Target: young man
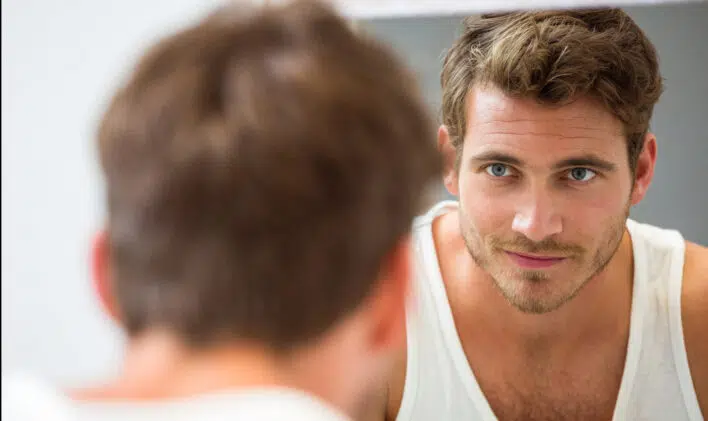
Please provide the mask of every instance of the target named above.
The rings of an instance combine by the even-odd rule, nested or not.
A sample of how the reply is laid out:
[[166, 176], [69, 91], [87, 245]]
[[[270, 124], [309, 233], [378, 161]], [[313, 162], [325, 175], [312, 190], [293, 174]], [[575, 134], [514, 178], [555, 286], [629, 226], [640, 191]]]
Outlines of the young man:
[[435, 132], [413, 79], [388, 50], [352, 32], [348, 24], [326, 7], [309, 1], [278, 7], [244, 11], [244, 5], [220, 12], [152, 47], [113, 99], [100, 125], [98, 145], [107, 187], [108, 218], [105, 231], [96, 241], [92, 264], [96, 286], [106, 309], [125, 327], [130, 339], [121, 376], [105, 384], [80, 390], [55, 391], [29, 379], [8, 380], [3, 386], [3, 419], [132, 420], [340, 420], [356, 416], [361, 403], [380, 386], [405, 338], [405, 303], [409, 286], [409, 231], [424, 191], [439, 174], [443, 164], [431, 139]]
[[705, 247], [685, 242], [679, 233], [628, 220], [629, 208], [642, 200], [653, 177], [658, 142], [648, 128], [654, 105], [663, 90], [654, 48], [636, 24], [620, 9], [499, 14], [465, 21], [465, 31], [446, 56], [442, 73], [443, 123], [437, 138], [446, 158], [445, 186], [460, 200], [440, 203], [417, 221], [414, 228], [417, 300], [408, 318], [407, 354], [388, 389], [388, 419], [403, 421], [452, 420], [701, 420], [708, 412], [708, 252]]

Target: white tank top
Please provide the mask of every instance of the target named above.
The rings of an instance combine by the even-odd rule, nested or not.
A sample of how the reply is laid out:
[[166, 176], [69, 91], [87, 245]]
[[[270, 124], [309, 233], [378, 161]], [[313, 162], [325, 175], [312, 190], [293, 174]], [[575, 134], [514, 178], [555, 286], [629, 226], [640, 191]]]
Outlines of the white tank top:
[[[678, 232], [666, 230], [628, 220], [627, 227], [632, 239], [634, 259], [634, 278], [629, 337], [624, 370], [612, 421], [638, 420], [657, 421], [703, 421], [689, 370], [684, 344], [680, 300], [685, 246], [683, 238]], [[413, 229], [416, 272], [414, 308], [409, 314], [407, 323], [408, 341], [407, 350], [408, 354], [405, 385], [397, 421], [463, 420], [469, 421], [497, 419], [485, 397], [466, 358], [457, 333], [440, 271], [432, 233], [432, 223], [435, 217], [457, 207], [457, 202], [445, 201], [436, 205], [426, 214], [415, 221]]]

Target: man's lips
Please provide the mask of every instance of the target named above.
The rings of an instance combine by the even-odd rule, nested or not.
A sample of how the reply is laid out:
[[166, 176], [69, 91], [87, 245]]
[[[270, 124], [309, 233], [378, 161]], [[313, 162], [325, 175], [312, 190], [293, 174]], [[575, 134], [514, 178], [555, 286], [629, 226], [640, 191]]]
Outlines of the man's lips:
[[550, 267], [561, 262], [566, 259], [565, 257], [536, 255], [516, 252], [506, 251], [507, 255], [517, 264], [522, 267], [528, 269], [537, 269]]

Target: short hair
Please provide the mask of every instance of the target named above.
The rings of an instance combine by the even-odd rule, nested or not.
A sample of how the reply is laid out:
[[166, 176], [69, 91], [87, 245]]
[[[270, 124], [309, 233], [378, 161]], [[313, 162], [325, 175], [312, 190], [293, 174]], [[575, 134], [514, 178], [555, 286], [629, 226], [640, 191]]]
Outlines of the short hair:
[[531, 98], [550, 106], [562, 105], [582, 96], [590, 96], [600, 101], [623, 125], [626, 137], [630, 168], [634, 171], [648, 129], [654, 106], [662, 92], [662, 79], [659, 72], [657, 54], [653, 45], [636, 23], [622, 9], [593, 9], [502, 13], [467, 18], [464, 22], [464, 31], [445, 56], [441, 80], [443, 94], [442, 117], [459, 157], [462, 150], [466, 124], [466, 98], [473, 85], [492, 85], [513, 98]]
[[99, 126], [98, 145], [107, 186], [109, 250], [119, 313], [128, 333], [134, 335], [154, 326], [171, 330], [192, 346], [232, 340], [258, 341], [284, 351], [317, 337], [363, 303], [379, 276], [384, 258], [407, 236], [424, 191], [439, 175], [443, 164], [433, 142], [435, 131], [414, 77], [388, 48], [351, 30], [349, 24], [328, 7], [317, 2], [297, 1], [289, 5], [248, 10], [225, 9], [165, 39], [150, 50], [112, 100]]

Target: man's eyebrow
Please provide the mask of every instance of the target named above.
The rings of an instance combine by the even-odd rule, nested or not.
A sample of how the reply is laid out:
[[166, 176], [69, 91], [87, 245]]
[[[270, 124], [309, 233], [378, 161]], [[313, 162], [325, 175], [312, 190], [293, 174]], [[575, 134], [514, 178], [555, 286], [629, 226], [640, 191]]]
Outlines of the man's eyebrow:
[[571, 157], [558, 162], [552, 167], [555, 169], [561, 169], [571, 167], [588, 167], [595, 168], [607, 171], [612, 171], [616, 170], [616, 165], [613, 163], [602, 159], [594, 155], [589, 154], [576, 157]]
[[507, 164], [517, 166], [522, 166], [524, 162], [520, 160], [520, 159], [508, 154], [494, 151], [487, 152], [483, 152], [479, 154], [471, 156], [469, 161], [478, 162], [495, 162]]

